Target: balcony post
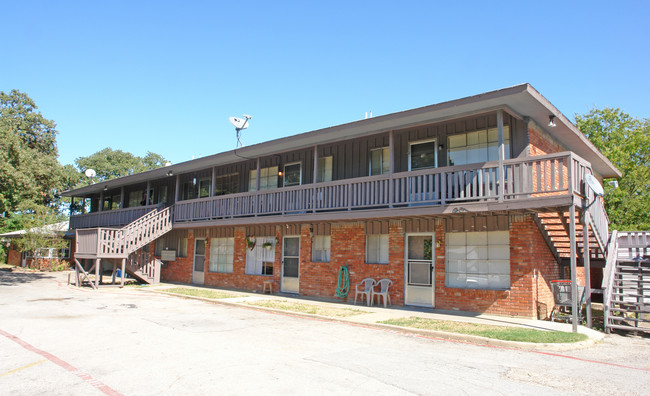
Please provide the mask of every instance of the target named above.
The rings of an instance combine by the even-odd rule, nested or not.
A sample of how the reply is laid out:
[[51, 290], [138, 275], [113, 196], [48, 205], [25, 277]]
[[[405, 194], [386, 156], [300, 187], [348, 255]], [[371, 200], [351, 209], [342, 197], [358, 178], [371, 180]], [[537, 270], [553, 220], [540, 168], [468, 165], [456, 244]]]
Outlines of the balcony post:
[[576, 218], [575, 207], [575, 203], [572, 202], [569, 209], [569, 216], [570, 258], [570, 267], [572, 306], [572, 331], [577, 334], [578, 317], [577, 312], [579, 295], [578, 297], [577, 274], [577, 260], [576, 237], [576, 227], [575, 222]]
[[211, 187], [211, 191], [209, 195], [210, 196], [215, 196], [216, 190], [216, 167], [214, 167], [212, 168]]
[[389, 189], [389, 207], [393, 209], [394, 203], [394, 188], [393, 184], [394, 164], [394, 134], [392, 129], [389, 132], [389, 183], [388, 187]]
[[99, 205], [98, 206], [98, 211], [101, 212], [103, 211], [104, 196], [104, 192], [103, 189], [100, 193]]
[[316, 195], [316, 184], [318, 180], [318, 170], [319, 172], [318, 165], [319, 161], [318, 152], [318, 145], [315, 145], [314, 148], [313, 181], [313, 188], [311, 200], [312, 204], [312, 212], [316, 212], [316, 204], [317, 200]]
[[177, 174], [176, 176], [175, 189], [175, 198], [174, 203], [178, 203], [179, 202], [180, 188], [180, 175]]
[[260, 159], [258, 156], [256, 164], [256, 191], [259, 191], [260, 187], [260, 176], [261, 168]]
[[505, 154], [504, 145], [503, 122], [503, 112], [500, 108], [497, 112], [498, 145], [498, 154], [499, 186], [499, 197], [498, 199], [501, 203], [504, 199], [505, 180], [504, 167], [504, 158]]
[[148, 180], [146, 184], [146, 195], [145, 206], [151, 205], [150, 204], [150, 198], [151, 200], [150, 193], [150, 181]]
[[118, 208], [123, 209], [124, 207], [124, 201], [125, 195], [124, 186], [122, 186], [120, 190], [120, 207]]
[[583, 229], [583, 258], [584, 268], [585, 288], [584, 290], [586, 302], [586, 311], [587, 327], [592, 328], [591, 294], [590, 278], [590, 257], [589, 234], [589, 226], [590, 216], [588, 212], [585, 199], [583, 199], [582, 211]]

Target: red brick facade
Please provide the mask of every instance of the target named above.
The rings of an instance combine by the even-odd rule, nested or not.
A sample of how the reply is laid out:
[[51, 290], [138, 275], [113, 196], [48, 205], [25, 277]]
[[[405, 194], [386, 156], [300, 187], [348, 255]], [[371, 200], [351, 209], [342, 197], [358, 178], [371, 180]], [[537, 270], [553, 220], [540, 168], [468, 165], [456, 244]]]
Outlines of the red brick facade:
[[[544, 316], [552, 309], [553, 299], [550, 289], [550, 280], [560, 279], [560, 269], [533, 220], [527, 216], [513, 216], [509, 227], [510, 235], [510, 270], [511, 286], [509, 290], [488, 290], [449, 288], [445, 286], [445, 235], [444, 222], [437, 222], [435, 230], [435, 308], [528, 317]], [[348, 266], [350, 277], [350, 292], [346, 300], [352, 301], [354, 297], [354, 288], [363, 278], [370, 277], [377, 279], [388, 278], [394, 282], [390, 289], [391, 302], [395, 305], [405, 305], [405, 277], [405, 231], [402, 221], [391, 221], [389, 225], [389, 264], [366, 264], [366, 236], [365, 225], [361, 222], [335, 223], [331, 225], [331, 250], [329, 263], [313, 262], [311, 229], [309, 224], [303, 224], [300, 229], [300, 295], [328, 298], [334, 298], [338, 279], [338, 272], [341, 266]], [[204, 280], [206, 285], [238, 289], [261, 291], [264, 280], [273, 280], [275, 293], [280, 290], [282, 249], [281, 243], [275, 243], [275, 259], [273, 276], [245, 274], [246, 260], [246, 239], [245, 228], [237, 227], [234, 231], [234, 260], [232, 273], [209, 273], [209, 238], [207, 238]], [[186, 283], [192, 283], [192, 266], [194, 251], [194, 233], [190, 230], [188, 234], [187, 256], [179, 258], [162, 270], [162, 280]], [[281, 227], [277, 227], [276, 241], [282, 241]]]
[[556, 153], [566, 151], [566, 149], [553, 139], [546, 133], [542, 131], [535, 126], [531, 124], [528, 129], [529, 141], [529, 155], [532, 156]]

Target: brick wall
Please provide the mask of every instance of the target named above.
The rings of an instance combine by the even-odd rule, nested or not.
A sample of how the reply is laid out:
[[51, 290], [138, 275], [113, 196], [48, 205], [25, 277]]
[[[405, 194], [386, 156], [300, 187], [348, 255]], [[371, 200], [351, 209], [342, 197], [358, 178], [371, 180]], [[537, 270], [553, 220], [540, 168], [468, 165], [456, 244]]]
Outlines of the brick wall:
[[13, 243], [12, 243], [8, 249], [7, 262], [7, 264], [15, 266], [21, 266], [21, 254], [20, 252]]
[[567, 149], [560, 144], [545, 132], [531, 122], [528, 129], [529, 137], [529, 150], [530, 156], [542, 155], [567, 151]]
[[[435, 271], [435, 307], [441, 309], [459, 310], [528, 317], [536, 317], [539, 308], [542, 316], [552, 309], [553, 301], [549, 281], [560, 278], [560, 270], [536, 225], [529, 216], [514, 217], [510, 229], [511, 286], [509, 290], [482, 290], [445, 288], [445, 236], [444, 221], [436, 224]], [[401, 221], [391, 221], [389, 228], [389, 264], [370, 264], [365, 262], [366, 231], [364, 223], [356, 222], [331, 224], [331, 251], [329, 263], [312, 262], [312, 239], [309, 224], [303, 224], [300, 229], [300, 295], [329, 298], [335, 297], [339, 268], [348, 265], [350, 277], [350, 291], [346, 301], [354, 300], [354, 288], [363, 278], [370, 277], [377, 279], [388, 278], [394, 282], [390, 289], [391, 302], [395, 305], [404, 305], [404, 288], [405, 232]], [[246, 253], [246, 239], [245, 228], [239, 227], [234, 230], [235, 247], [233, 269], [231, 274], [209, 272], [209, 242], [206, 247], [205, 284], [214, 286], [238, 289], [261, 291], [263, 282], [269, 280], [274, 281], [274, 291], [280, 291], [281, 281], [282, 234], [276, 230], [275, 259], [273, 276], [245, 275]], [[189, 231], [187, 257], [177, 259], [162, 270], [162, 280], [191, 283], [195, 235]]]

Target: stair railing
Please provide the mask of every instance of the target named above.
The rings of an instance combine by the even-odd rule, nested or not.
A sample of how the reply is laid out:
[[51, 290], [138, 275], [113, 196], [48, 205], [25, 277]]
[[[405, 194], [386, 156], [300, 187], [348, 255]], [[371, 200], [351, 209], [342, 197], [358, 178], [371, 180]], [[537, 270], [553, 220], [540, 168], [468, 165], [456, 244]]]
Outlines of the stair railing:
[[123, 238], [124, 253], [128, 255], [150, 242], [156, 239], [166, 233], [172, 228], [171, 215], [171, 210], [169, 207], [159, 211], [152, 211], [121, 229], [123, 233]]
[[143, 251], [135, 253], [132, 253], [127, 260], [127, 269], [133, 274], [141, 278], [148, 283], [152, 284], [156, 284], [160, 283], [161, 262], [148, 252]]
[[601, 286], [603, 289], [603, 323], [605, 332], [609, 333], [609, 329], [611, 310], [610, 312], [613, 289], [613, 285], [618, 256], [619, 243], [618, 242], [618, 231], [614, 230], [610, 236], [606, 251], [606, 265], [603, 274], [603, 280]]

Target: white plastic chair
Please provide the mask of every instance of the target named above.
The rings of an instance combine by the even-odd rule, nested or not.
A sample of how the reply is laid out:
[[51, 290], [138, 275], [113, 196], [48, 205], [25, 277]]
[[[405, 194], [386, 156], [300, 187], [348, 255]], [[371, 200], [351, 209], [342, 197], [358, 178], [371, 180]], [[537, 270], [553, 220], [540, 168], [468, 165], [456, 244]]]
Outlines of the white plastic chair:
[[[389, 288], [393, 283], [393, 281], [389, 279], [382, 279], [377, 282], [373, 288], [371, 300], [374, 302], [374, 296], [379, 296], [383, 297], [383, 301], [384, 307], [387, 307], [387, 301], [390, 306], [390, 301]], [[380, 291], [375, 291], [375, 287], [380, 286]], [[379, 297], [376, 302], [379, 304]]]
[[[372, 302], [373, 291], [376, 281], [372, 278], [364, 278], [355, 288], [355, 297], [354, 304], [356, 305], [358, 294], [365, 295], [366, 301], [368, 306], [370, 306]], [[363, 287], [360, 289], [359, 287]]]

